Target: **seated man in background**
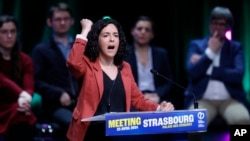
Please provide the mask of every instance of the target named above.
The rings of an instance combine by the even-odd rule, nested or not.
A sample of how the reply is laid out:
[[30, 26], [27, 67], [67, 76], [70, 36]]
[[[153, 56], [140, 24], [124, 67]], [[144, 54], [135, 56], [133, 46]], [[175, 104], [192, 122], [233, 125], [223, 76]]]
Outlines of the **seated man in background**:
[[72, 117], [72, 111], [76, 104], [77, 97], [78, 91], [78, 82], [71, 74], [68, 70], [66, 66], [66, 62], [73, 43], [73, 37], [69, 33], [71, 27], [74, 23], [74, 19], [72, 16], [72, 12], [68, 5], [64, 3], [59, 3], [56, 5], [51, 7], [48, 14], [47, 24], [51, 28], [53, 33], [47, 40], [36, 45], [32, 53], [32, 57], [34, 62], [35, 68], [35, 88], [36, 92], [42, 96], [42, 106], [44, 115], [46, 119], [59, 123], [62, 128], [65, 132], [65, 139], [66, 137], [66, 132]]
[[190, 78], [188, 88], [185, 93], [186, 107], [188, 109], [193, 109], [194, 107], [192, 103], [193, 99], [192, 92], [196, 95], [199, 104], [199, 108], [207, 109], [207, 125], [209, 126], [212, 120], [218, 115], [222, 117], [229, 125], [240, 124], [250, 124], [249, 109], [249, 104], [246, 98], [246, 94], [243, 88], [243, 80], [245, 68], [244, 53], [243, 48], [241, 43], [237, 41], [230, 41], [225, 36], [225, 32], [233, 28], [233, 17], [229, 9], [225, 7], [215, 7], [211, 13], [209, 27], [210, 35], [201, 39], [193, 40], [190, 42], [187, 56], [187, 72]]

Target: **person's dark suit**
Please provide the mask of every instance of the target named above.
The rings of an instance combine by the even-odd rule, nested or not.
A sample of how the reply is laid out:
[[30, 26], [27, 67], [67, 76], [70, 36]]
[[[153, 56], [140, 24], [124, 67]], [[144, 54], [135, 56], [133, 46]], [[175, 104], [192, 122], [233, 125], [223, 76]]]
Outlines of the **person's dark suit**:
[[205, 38], [198, 40], [191, 40], [189, 47], [189, 51], [187, 57], [190, 58], [192, 54], [202, 54], [201, 58], [198, 62], [194, 64], [190, 63], [189, 59], [187, 59], [187, 72], [191, 79], [187, 89], [185, 93], [185, 107], [188, 108], [192, 103], [194, 99], [191, 93], [194, 93], [197, 99], [201, 99], [205, 91], [207, 86], [210, 79], [218, 80], [224, 83], [232, 98], [233, 98], [241, 102], [249, 109], [249, 104], [246, 98], [246, 95], [243, 87], [242, 82], [244, 75], [245, 66], [244, 59], [244, 54], [242, 45], [236, 41], [230, 41], [226, 39], [222, 48], [221, 52], [220, 63], [220, 67], [213, 67], [213, 71], [211, 75], [206, 75], [206, 72], [210, 65], [212, 61], [208, 56], [204, 53], [208, 45], [209, 36]]
[[[66, 66], [66, 60], [60, 50], [57, 46], [55, 42], [53, 36], [46, 41], [39, 44], [33, 49], [32, 56], [34, 62], [35, 70], [35, 91], [42, 96], [42, 106], [44, 114], [46, 119], [50, 119], [54, 112], [61, 108], [68, 108], [72, 112], [76, 102], [78, 93], [78, 86], [77, 81], [71, 74], [68, 70]], [[71, 106], [67, 107], [63, 107], [60, 102], [60, 98], [63, 92], [64, 90], [69, 94], [73, 101]], [[61, 117], [66, 116], [66, 112], [65, 115], [60, 115]]]
[[[169, 78], [170, 79], [172, 79], [172, 74], [170, 66], [170, 63], [168, 57], [168, 51], [160, 47], [154, 46], [150, 47], [152, 48], [153, 69], [160, 73], [161, 74]], [[155, 75], [154, 76], [154, 84], [156, 88], [156, 93], [160, 96], [161, 100], [162, 100], [167, 97], [167, 93], [168, 95], [171, 89], [171, 83], [169, 82], [165, 79], [159, 76]], [[125, 62], [126, 60], [131, 66], [133, 75], [135, 79], [136, 83], [138, 83], [138, 69], [137, 64], [138, 60], [136, 58], [135, 54], [135, 50], [133, 46], [129, 46], [129, 56], [125, 58]]]

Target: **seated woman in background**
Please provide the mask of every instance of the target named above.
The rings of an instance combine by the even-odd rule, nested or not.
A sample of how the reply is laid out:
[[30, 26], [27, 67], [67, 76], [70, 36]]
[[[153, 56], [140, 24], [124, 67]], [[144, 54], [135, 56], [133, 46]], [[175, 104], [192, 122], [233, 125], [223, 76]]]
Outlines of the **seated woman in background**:
[[6, 15], [2, 15], [0, 18], [0, 122], [0, 136], [4, 138], [5, 141], [15, 141], [19, 140], [28, 141], [33, 141], [33, 130], [36, 119], [35, 115], [31, 112], [31, 105], [32, 95], [34, 91], [33, 65], [33, 63], [31, 59], [28, 55], [21, 51], [20, 43], [18, 41], [18, 28], [17, 21], [11, 16]]

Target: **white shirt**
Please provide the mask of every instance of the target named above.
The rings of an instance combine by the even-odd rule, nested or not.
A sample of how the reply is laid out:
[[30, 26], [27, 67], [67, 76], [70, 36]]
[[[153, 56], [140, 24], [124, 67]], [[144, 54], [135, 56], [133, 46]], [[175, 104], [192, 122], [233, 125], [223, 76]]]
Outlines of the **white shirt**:
[[[141, 91], [147, 90], [151, 91], [155, 91], [154, 81], [153, 74], [149, 71], [153, 68], [152, 59], [152, 52], [150, 47], [148, 53], [149, 58], [149, 62], [148, 63], [145, 67], [139, 62], [141, 61], [137, 61], [138, 75], [138, 86]], [[137, 52], [135, 52], [136, 59], [139, 60], [139, 56]]]
[[[225, 100], [230, 98], [230, 95], [225, 86], [223, 82], [216, 80], [209, 80], [207, 87], [203, 96], [204, 99], [215, 100]], [[220, 60], [221, 50], [216, 54], [211, 51], [211, 49], [207, 48], [205, 51], [206, 55], [212, 60], [213, 60], [212, 64], [211, 64], [206, 73], [207, 75], [211, 75], [213, 70], [213, 66], [218, 67], [220, 66]]]

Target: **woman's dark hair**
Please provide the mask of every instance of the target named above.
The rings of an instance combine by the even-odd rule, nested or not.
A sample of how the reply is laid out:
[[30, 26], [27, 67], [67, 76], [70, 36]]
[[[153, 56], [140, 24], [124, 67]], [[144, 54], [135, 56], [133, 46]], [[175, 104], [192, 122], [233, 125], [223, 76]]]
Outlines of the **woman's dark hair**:
[[[11, 63], [14, 65], [11, 65], [11, 70], [10, 75], [11, 73], [11, 79], [18, 83], [19, 85], [21, 82], [21, 76], [22, 72], [21, 63], [20, 55], [21, 49], [21, 45], [16, 38], [16, 42], [13, 47], [11, 51]], [[3, 24], [6, 23], [10, 22], [14, 23], [14, 24], [16, 27], [18, 33], [18, 24], [16, 20], [13, 16], [7, 15], [3, 15], [1, 16], [0, 17], [0, 28], [2, 28]], [[3, 57], [2, 59], [2, 55], [0, 52], [0, 58], [2, 61]], [[0, 67], [4, 67], [5, 66], [0, 66]]]
[[233, 16], [231, 12], [228, 8], [224, 7], [222, 7], [218, 6], [214, 8], [211, 13], [210, 18], [210, 22], [214, 21], [212, 20], [220, 19], [224, 19], [226, 20], [226, 24], [228, 25], [225, 25], [229, 28], [232, 28], [233, 26]]
[[125, 58], [128, 54], [127, 43], [125, 35], [123, 31], [122, 27], [119, 22], [113, 19], [108, 18], [106, 19], [101, 19], [97, 21], [97, 22], [93, 24], [91, 29], [87, 36], [88, 40], [84, 54], [92, 61], [95, 61], [99, 55], [100, 49], [99, 45], [98, 44], [98, 39], [101, 32], [103, 28], [110, 24], [114, 24], [117, 28], [119, 36], [119, 46], [118, 51], [114, 58], [114, 63], [115, 65], [119, 65], [122, 63], [124, 56]]
[[132, 27], [133, 28], [135, 28], [138, 22], [142, 21], [146, 21], [151, 23], [152, 27], [152, 32], [155, 32], [155, 24], [153, 20], [149, 17], [144, 15], [140, 16], [135, 20], [135, 21]]

